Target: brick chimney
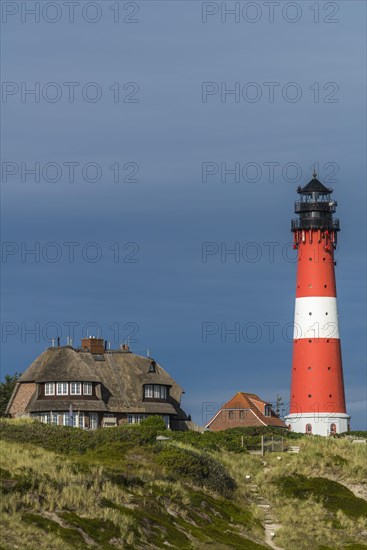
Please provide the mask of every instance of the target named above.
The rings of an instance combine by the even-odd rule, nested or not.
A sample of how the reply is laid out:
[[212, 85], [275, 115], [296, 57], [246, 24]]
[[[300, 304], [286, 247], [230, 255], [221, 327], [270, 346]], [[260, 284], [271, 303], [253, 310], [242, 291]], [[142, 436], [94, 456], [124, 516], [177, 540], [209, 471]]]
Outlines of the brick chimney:
[[104, 341], [104, 339], [92, 337], [88, 337], [90, 338], [82, 338], [81, 343], [82, 349], [86, 349], [92, 353], [93, 354], [104, 354], [105, 350]]

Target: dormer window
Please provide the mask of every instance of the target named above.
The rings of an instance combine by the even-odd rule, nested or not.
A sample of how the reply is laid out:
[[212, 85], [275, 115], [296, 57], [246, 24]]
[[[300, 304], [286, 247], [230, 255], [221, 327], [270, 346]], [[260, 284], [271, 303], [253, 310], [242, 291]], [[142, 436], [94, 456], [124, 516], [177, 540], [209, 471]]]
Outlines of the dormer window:
[[90, 382], [84, 382], [83, 385], [83, 395], [92, 395], [92, 383]]
[[68, 395], [68, 383], [60, 382], [58, 382], [57, 385], [57, 395]]
[[144, 388], [144, 398], [153, 398], [153, 385], [145, 385]]
[[156, 371], [156, 362], [154, 361], [153, 360], [150, 364], [148, 372], [151, 373], [155, 373]]
[[143, 394], [145, 399], [167, 400], [168, 396], [168, 390], [167, 386], [163, 385], [156, 385], [148, 384], [144, 386], [144, 390]]
[[53, 383], [46, 383], [45, 386], [45, 396], [51, 396], [55, 395], [55, 384]]
[[79, 395], [92, 396], [93, 394], [93, 382], [48, 382], [44, 384], [44, 394], [47, 398], [47, 396]]
[[271, 405], [267, 404], [265, 406], [265, 416], [271, 416]]
[[81, 382], [71, 382], [70, 385], [70, 394], [73, 395], [81, 395]]

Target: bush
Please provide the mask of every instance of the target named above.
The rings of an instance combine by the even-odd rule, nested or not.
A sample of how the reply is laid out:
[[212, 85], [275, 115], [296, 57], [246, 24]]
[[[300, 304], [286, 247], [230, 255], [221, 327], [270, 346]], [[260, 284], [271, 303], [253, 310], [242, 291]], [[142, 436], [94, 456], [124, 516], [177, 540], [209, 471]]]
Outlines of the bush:
[[154, 442], [158, 434], [162, 432], [166, 431], [166, 426], [164, 420], [159, 416], [150, 416], [142, 421], [136, 428], [140, 435], [140, 443], [150, 443]]
[[203, 486], [214, 491], [223, 496], [230, 497], [237, 486], [235, 482], [221, 463], [206, 453], [180, 448], [173, 445], [170, 445], [163, 448], [158, 455], [158, 462], [164, 466], [168, 471], [176, 477], [181, 476], [188, 479], [198, 486]]
[[70, 427], [47, 425], [36, 421], [31, 423], [27, 422], [17, 422], [13, 420], [2, 420], [0, 423], [0, 438], [19, 443], [29, 443], [40, 446], [45, 449], [64, 454], [74, 453], [83, 454], [88, 451], [112, 442], [120, 442], [132, 445], [138, 444], [145, 439], [140, 430], [138, 424], [135, 429], [128, 427], [120, 427], [88, 431]]

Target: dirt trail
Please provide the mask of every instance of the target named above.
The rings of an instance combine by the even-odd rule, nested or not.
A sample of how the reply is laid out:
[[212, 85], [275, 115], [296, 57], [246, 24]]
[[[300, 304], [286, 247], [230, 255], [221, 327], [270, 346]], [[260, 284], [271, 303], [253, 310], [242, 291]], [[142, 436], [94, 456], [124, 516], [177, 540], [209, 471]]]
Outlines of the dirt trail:
[[252, 483], [248, 485], [253, 502], [260, 508], [264, 511], [264, 519], [263, 524], [265, 531], [265, 541], [267, 545], [275, 550], [285, 550], [275, 544], [277, 530], [282, 526], [276, 522], [272, 512], [272, 508], [270, 502], [263, 498], [259, 493], [257, 484]]

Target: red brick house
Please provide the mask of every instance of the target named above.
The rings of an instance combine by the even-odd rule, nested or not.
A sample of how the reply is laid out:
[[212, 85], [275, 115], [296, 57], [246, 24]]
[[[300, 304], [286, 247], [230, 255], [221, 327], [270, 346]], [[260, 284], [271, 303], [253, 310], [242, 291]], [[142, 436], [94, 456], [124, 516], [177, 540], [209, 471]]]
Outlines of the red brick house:
[[82, 339], [81, 347], [61, 346], [48, 348], [27, 368], [18, 380], [12, 396], [7, 407], [6, 414], [12, 417], [30, 416], [44, 423], [71, 426], [88, 429], [138, 423], [143, 419], [151, 415], [159, 415], [164, 419], [166, 426], [172, 429], [187, 429], [188, 417], [181, 408], [180, 403], [183, 390], [167, 372], [151, 358], [137, 355], [131, 352], [126, 344], [116, 350], [108, 349], [103, 339], [95, 338]]
[[266, 426], [282, 429], [287, 427], [284, 421], [280, 419], [272, 409], [271, 403], [264, 401], [255, 394], [239, 392], [222, 406], [216, 414], [205, 427], [212, 431], [217, 431], [235, 427]]

